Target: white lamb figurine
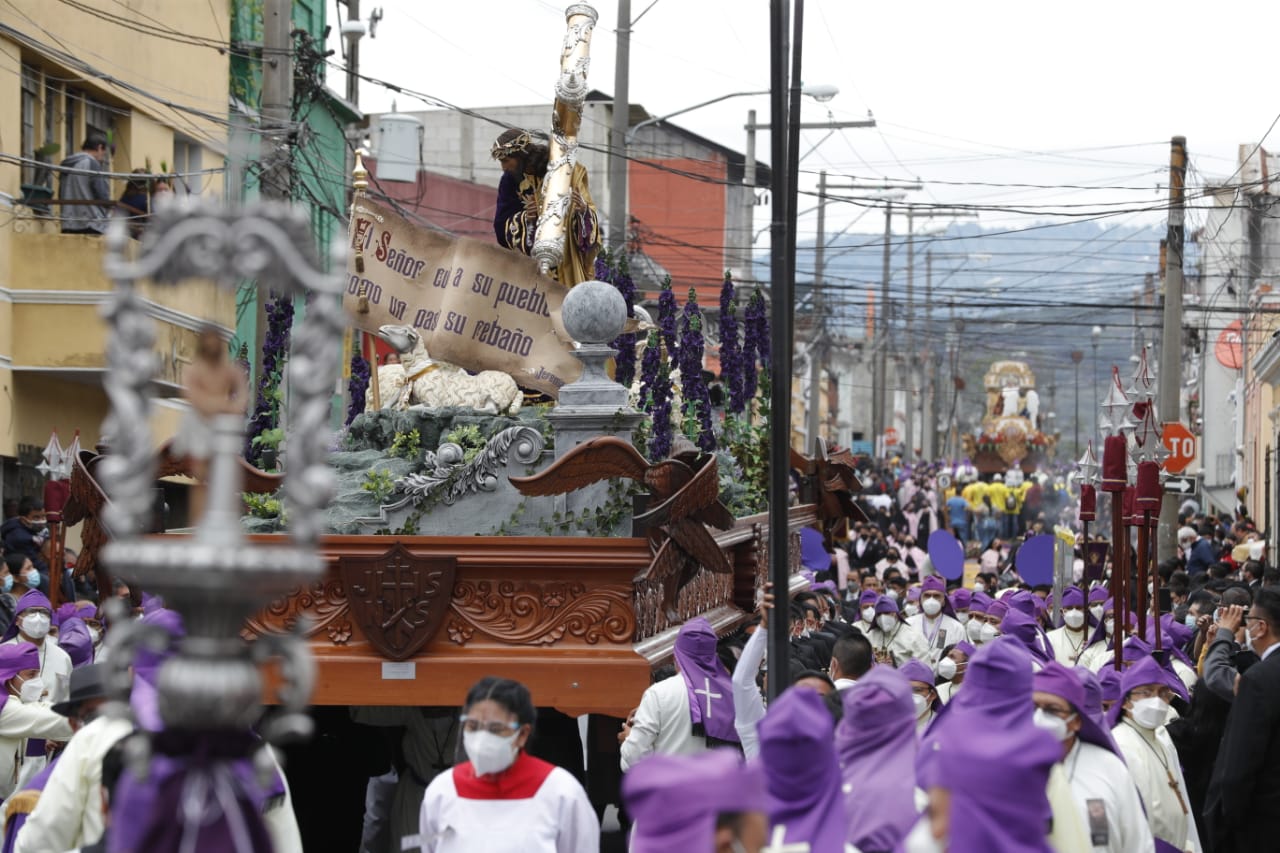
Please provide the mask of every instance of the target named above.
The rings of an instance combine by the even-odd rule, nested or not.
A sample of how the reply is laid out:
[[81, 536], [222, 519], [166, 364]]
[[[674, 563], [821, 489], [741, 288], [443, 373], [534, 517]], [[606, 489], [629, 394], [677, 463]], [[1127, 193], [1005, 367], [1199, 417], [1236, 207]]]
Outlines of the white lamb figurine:
[[[430, 359], [420, 335], [410, 327], [402, 325], [382, 325], [379, 330], [379, 337], [388, 342], [399, 354], [406, 382], [394, 407], [405, 410], [414, 404], [429, 408], [456, 407], [470, 408], [494, 414], [516, 414], [521, 408], [523, 397], [514, 379], [505, 372], [490, 370], [471, 375], [456, 365]], [[383, 392], [384, 406], [390, 398]]]
[[[381, 408], [392, 408], [402, 394], [405, 384], [405, 372], [402, 364], [398, 363], [380, 365], [377, 369], [377, 374], [379, 397]], [[374, 411], [372, 388], [366, 392], [366, 412]]]

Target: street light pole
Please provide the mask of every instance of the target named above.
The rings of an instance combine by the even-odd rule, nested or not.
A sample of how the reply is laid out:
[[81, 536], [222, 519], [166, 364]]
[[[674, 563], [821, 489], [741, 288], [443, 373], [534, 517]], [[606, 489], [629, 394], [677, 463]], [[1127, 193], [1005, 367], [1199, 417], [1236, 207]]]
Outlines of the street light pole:
[[1099, 426], [1096, 417], [1098, 410], [1098, 386], [1099, 382], [1098, 359], [1098, 351], [1100, 338], [1103, 330], [1101, 326], [1094, 325], [1091, 330], [1092, 348], [1093, 355], [1092, 362], [1092, 377], [1093, 401], [1091, 411], [1095, 413], [1094, 421], [1090, 429], [1090, 434], [1095, 447], [1101, 447], [1101, 441], [1096, 431]]
[[629, 48], [631, 29], [630, 0], [619, 0], [616, 48], [615, 88], [610, 137], [610, 157], [608, 173], [609, 195], [609, 224], [608, 245], [615, 259], [626, 252], [627, 218], [627, 174], [629, 162], [626, 155], [630, 108], [629, 101]]
[[1077, 458], [1082, 455], [1082, 449], [1080, 443], [1079, 398], [1079, 366], [1084, 356], [1083, 351], [1077, 350], [1073, 350], [1070, 355], [1074, 368], [1075, 376], [1074, 380], [1075, 388], [1074, 399], [1075, 403], [1074, 428], [1074, 451]]

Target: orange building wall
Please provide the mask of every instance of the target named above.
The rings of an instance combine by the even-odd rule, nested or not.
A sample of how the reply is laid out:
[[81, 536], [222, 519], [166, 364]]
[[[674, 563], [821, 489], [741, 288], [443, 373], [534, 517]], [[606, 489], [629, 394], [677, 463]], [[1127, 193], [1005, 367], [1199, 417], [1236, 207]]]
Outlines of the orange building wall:
[[[683, 304], [690, 286], [696, 286], [700, 305], [716, 307], [726, 262], [725, 237], [727, 164], [720, 158], [711, 161], [682, 158], [631, 162], [629, 168], [630, 208], [635, 236], [634, 247], [644, 252], [669, 271], [677, 300]], [[678, 173], [706, 176], [706, 181]]]

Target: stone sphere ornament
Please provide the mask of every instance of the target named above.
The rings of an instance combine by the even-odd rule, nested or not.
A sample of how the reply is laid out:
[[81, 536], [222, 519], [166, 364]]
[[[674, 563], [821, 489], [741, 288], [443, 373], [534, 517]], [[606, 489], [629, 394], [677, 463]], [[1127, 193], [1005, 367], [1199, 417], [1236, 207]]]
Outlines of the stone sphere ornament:
[[565, 297], [562, 306], [562, 317], [564, 328], [575, 341], [584, 344], [603, 344], [613, 341], [622, 333], [627, 317], [626, 301], [613, 285], [597, 280], [589, 280], [574, 286]]

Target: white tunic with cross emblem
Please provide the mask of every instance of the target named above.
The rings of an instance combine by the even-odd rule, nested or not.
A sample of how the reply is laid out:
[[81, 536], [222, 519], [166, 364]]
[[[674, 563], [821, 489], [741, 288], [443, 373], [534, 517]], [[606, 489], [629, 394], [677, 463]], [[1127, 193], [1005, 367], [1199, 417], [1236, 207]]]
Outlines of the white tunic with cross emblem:
[[[677, 674], [647, 688], [640, 701], [629, 736], [621, 746], [621, 769], [625, 772], [641, 759], [651, 754], [688, 754], [700, 752], [706, 749], [705, 737], [693, 735], [689, 701], [689, 691], [683, 677]], [[697, 691], [700, 700], [709, 703], [713, 714], [722, 704], [727, 710], [728, 702], [711, 690], [709, 683]]]

